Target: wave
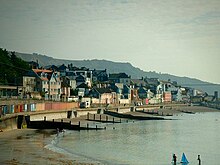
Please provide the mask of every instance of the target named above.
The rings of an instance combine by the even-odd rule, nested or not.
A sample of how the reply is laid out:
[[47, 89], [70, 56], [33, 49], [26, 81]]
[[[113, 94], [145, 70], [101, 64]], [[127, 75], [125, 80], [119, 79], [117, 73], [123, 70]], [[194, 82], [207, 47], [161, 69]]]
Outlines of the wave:
[[[72, 151], [59, 147], [58, 145], [61, 139], [62, 140], [64, 136], [64, 133], [60, 133], [57, 135], [53, 135], [52, 134], [53, 138], [50, 143], [43, 147], [46, 149], [50, 150], [50, 151], [58, 153], [66, 156], [72, 160], [73, 161], [79, 162], [82, 163], [89, 163], [102, 165], [103, 164], [107, 164], [105, 163], [101, 163], [100, 161], [96, 160], [95, 160], [92, 158], [90, 158], [86, 156], [74, 153]], [[65, 136], [68, 136], [68, 134], [71, 134], [71, 131], [65, 131]]]

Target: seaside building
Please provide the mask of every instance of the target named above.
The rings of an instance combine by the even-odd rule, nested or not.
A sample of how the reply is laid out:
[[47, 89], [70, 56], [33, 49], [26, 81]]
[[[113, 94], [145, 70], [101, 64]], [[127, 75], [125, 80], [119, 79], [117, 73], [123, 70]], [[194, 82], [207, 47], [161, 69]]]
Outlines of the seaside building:
[[23, 92], [25, 97], [28, 98], [33, 98], [33, 94], [36, 88], [36, 77], [24, 76], [23, 77]]
[[78, 96], [81, 97], [88, 96], [90, 89], [90, 88], [87, 84], [83, 83], [76, 87], [77, 91], [78, 89]]
[[135, 86], [133, 87], [146, 87], [147, 86], [147, 82], [145, 81], [144, 81], [143, 77], [142, 79], [131, 79], [131, 84]]
[[116, 97], [116, 92], [115, 92], [109, 88], [93, 88], [90, 92], [90, 94], [89, 92], [90, 97], [94, 97], [92, 99], [92, 103], [99, 104], [114, 104], [116, 103], [117, 95]]
[[34, 76], [36, 79], [36, 84], [35, 91], [39, 92], [41, 95], [41, 96], [45, 98], [45, 100], [60, 100], [61, 90], [61, 83], [60, 76], [59, 72], [49, 70], [41, 69], [32, 69], [29, 73], [29, 75]]
[[131, 76], [129, 76], [125, 73], [112, 73], [114, 74], [109, 74], [109, 81], [112, 83], [123, 83], [125, 85], [130, 85], [131, 81]]
[[131, 102], [131, 88], [127, 85], [122, 84], [124, 83], [113, 83], [110, 88], [116, 93], [116, 97], [115, 102], [117, 104], [130, 104]]
[[104, 82], [108, 81], [108, 75], [106, 69], [104, 70], [98, 70], [94, 69], [93, 71], [92, 69], [92, 81], [95, 82]]
[[23, 88], [23, 86], [12, 86], [4, 85], [0, 85], [0, 98], [17, 98], [18, 96], [22, 98]]
[[71, 89], [70, 85], [64, 82], [61, 82], [61, 100], [64, 101], [68, 101], [70, 97], [70, 87]]
[[168, 103], [166, 102], [171, 102], [172, 100], [172, 96], [170, 91], [167, 91], [163, 93], [163, 102]]

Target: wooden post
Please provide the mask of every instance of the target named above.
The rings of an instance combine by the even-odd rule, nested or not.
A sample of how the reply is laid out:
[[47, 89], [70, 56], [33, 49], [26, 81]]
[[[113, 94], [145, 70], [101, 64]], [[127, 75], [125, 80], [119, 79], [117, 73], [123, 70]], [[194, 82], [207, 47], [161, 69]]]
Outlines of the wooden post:
[[71, 121], [69, 121], [69, 122], [71, 126]]
[[79, 126], [80, 128], [80, 120], [78, 124]]
[[97, 129], [97, 124], [96, 126], [96, 131]]
[[53, 121], [54, 123], [54, 118]]
[[120, 119], [120, 124], [121, 122], [121, 117]]
[[94, 121], [95, 119], [95, 113], [94, 115]]
[[61, 123], [63, 123], [63, 119], [61, 119]]
[[106, 121], [108, 121], [108, 116], [106, 116]]
[[101, 113], [100, 115], [100, 122], [101, 120]]
[[89, 124], [87, 122], [87, 130], [89, 128]]
[[44, 121], [46, 121], [46, 116], [44, 116]]

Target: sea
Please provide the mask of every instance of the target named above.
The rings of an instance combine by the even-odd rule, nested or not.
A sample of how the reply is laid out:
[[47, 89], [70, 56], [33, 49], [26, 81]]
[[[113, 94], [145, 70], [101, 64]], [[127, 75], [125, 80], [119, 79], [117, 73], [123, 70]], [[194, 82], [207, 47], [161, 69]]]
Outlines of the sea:
[[170, 165], [172, 160], [172, 155], [177, 154], [177, 161], [180, 162], [183, 153], [185, 153], [190, 165], [197, 165], [198, 163], [197, 157], [200, 155], [202, 165], [219, 165], [220, 149], [220, 112], [205, 112], [203, 113], [190, 114], [184, 113], [168, 117], [165, 118], [173, 120], [146, 120], [142, 121], [132, 120], [128, 122], [111, 124], [93, 123], [95, 125], [99, 124], [98, 127], [106, 127], [106, 130], [95, 130], [67, 131], [57, 136], [55, 134], [53, 140], [45, 148], [64, 154], [72, 158], [76, 162], [112, 165]]

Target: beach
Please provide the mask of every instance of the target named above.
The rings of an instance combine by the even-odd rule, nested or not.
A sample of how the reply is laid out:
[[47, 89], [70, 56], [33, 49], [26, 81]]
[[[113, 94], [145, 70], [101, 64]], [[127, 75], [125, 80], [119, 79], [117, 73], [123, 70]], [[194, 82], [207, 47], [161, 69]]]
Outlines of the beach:
[[13, 130], [0, 133], [0, 164], [3, 165], [26, 165], [31, 164], [35, 165], [40, 164], [51, 164], [80, 165], [89, 165], [89, 164], [77, 162], [77, 160], [73, 160], [69, 157], [59, 153], [55, 152], [52, 151], [44, 147], [50, 143], [53, 138], [57, 136], [55, 130], [42, 130], [42, 131], [31, 129], [15, 129], [17, 130]]
[[[54, 152], [46, 147], [56, 136], [56, 130], [44, 130], [22, 129], [9, 130], [11, 131], [0, 132], [0, 164], [16, 165], [25, 164], [63, 164], [84, 165], [82, 164], [89, 165], [93, 165], [91, 163], [83, 162], [67, 155], [62, 154], [57, 152]], [[220, 112], [219, 110], [212, 109], [212, 108], [192, 106], [186, 107], [178, 107], [170, 109], [159, 109], [164, 113], [173, 113], [174, 115], [178, 115], [185, 112], [201, 113], [210, 112]]]

